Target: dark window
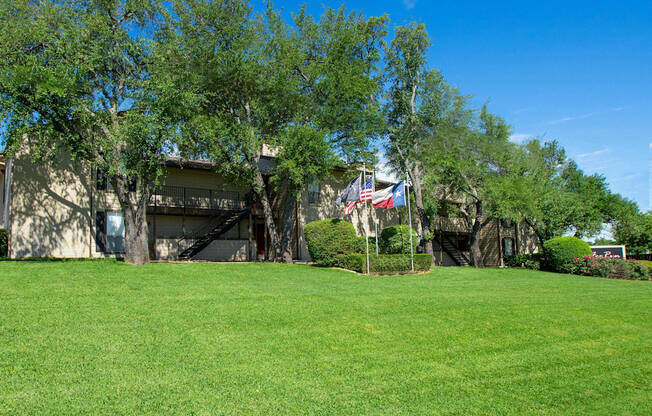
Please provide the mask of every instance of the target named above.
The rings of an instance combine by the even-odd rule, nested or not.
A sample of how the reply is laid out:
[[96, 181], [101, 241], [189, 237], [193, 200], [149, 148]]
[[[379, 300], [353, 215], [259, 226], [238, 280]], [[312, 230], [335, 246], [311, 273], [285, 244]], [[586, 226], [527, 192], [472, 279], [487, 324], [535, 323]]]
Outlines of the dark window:
[[514, 254], [514, 239], [510, 237], [503, 237], [502, 242], [503, 256], [510, 256]]
[[105, 212], [99, 212], [99, 210], [96, 214], [96, 252], [106, 252], [106, 217]]
[[320, 189], [320, 185], [317, 183], [313, 183], [308, 186], [308, 202], [311, 204], [318, 204], [319, 202]]
[[107, 190], [107, 186], [108, 182], [107, 177], [103, 171], [97, 168], [96, 173], [96, 189], [99, 190]]
[[119, 212], [96, 212], [96, 251], [110, 253], [124, 253], [124, 221], [123, 214]]
[[502, 219], [501, 222], [501, 226], [504, 228], [511, 228], [513, 226], [513, 222], [510, 220], [506, 219]]
[[128, 191], [130, 192], [134, 192], [136, 191], [137, 181], [137, 176], [135, 175], [130, 175], [127, 182], [128, 184]]

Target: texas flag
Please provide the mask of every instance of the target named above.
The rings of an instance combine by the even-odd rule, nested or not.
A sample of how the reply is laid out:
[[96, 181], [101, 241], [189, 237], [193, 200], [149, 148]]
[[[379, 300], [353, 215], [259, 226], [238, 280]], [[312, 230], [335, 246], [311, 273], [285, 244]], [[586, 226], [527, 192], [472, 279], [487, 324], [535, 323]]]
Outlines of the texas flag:
[[372, 193], [372, 204], [374, 208], [380, 208], [389, 209], [395, 207], [406, 205], [405, 198], [405, 187], [404, 180], [394, 185]]

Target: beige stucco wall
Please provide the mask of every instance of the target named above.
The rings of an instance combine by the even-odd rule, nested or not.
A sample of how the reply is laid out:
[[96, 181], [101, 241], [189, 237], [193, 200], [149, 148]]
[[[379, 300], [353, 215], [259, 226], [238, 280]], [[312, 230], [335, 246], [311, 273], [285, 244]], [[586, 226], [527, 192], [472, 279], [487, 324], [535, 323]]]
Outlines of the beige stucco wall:
[[92, 254], [90, 249], [92, 239], [91, 232], [92, 220], [90, 208], [91, 188], [90, 167], [72, 161], [68, 158], [62, 157], [50, 163], [34, 163], [25, 152], [19, 152], [13, 159], [11, 182], [10, 217], [9, 225], [10, 235], [10, 258], [37, 257], [87, 257]]

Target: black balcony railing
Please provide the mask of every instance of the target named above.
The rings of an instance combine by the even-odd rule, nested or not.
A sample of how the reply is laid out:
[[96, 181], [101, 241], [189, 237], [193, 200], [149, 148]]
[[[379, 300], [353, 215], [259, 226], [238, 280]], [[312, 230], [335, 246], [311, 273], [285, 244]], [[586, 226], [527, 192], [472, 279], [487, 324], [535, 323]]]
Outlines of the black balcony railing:
[[150, 206], [174, 208], [187, 208], [198, 209], [221, 210], [239, 210], [245, 208], [245, 201], [241, 200], [239, 191], [221, 191], [208, 189], [194, 188], [175, 186], [160, 186], [155, 188], [149, 203]]

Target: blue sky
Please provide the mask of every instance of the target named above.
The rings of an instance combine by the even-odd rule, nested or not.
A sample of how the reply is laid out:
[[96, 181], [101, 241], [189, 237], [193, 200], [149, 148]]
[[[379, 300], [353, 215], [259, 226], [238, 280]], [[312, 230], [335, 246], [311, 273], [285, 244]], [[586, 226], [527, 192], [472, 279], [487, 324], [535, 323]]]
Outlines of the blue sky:
[[[477, 106], [489, 99], [490, 109], [505, 118], [513, 128], [513, 140], [523, 140], [531, 135], [559, 141], [586, 172], [604, 174], [613, 190], [638, 202], [643, 211], [650, 209], [650, 156], [652, 152], [652, 2], [618, 1], [603, 2], [539, 1], [492, 2], [403, 0], [352, 0], [346, 2], [347, 7], [371, 15], [389, 14], [392, 24], [404, 24], [413, 20], [425, 23], [433, 42], [429, 57], [430, 66], [440, 69], [449, 81], [461, 88], [463, 93], [473, 94]], [[278, 1], [274, 4], [289, 12], [305, 3], [314, 15], [322, 12], [324, 3], [337, 8], [343, 1]]]

